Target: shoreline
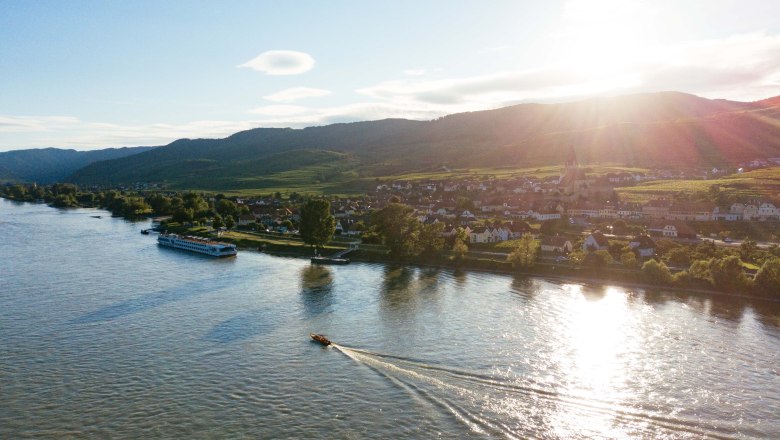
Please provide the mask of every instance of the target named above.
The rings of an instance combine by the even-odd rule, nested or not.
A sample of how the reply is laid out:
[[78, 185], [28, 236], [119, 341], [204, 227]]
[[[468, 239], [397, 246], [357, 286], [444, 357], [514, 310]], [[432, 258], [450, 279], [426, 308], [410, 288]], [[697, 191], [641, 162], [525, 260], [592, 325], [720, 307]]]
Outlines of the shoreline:
[[[588, 284], [608, 285], [612, 284], [631, 289], [666, 291], [672, 293], [686, 293], [724, 297], [746, 300], [758, 300], [770, 303], [780, 303], [780, 299], [770, 298], [756, 295], [738, 294], [709, 289], [688, 287], [657, 285], [632, 281], [606, 278], [579, 276], [571, 274], [557, 273], [550, 273], [538, 271], [519, 271], [497, 267], [493, 268], [480, 267], [466, 264], [462, 265], [427, 263], [405, 260], [395, 260], [388, 258], [364, 258], [358, 257], [349, 259], [354, 262], [367, 263], [375, 263], [389, 265], [411, 266], [419, 268], [430, 268], [451, 270], [455, 271], [460, 270], [474, 272], [489, 273], [501, 275], [522, 276], [531, 278]], [[262, 250], [258, 247], [239, 247], [240, 250], [263, 253], [273, 256], [308, 259], [311, 257], [295, 251]], [[569, 268], [564, 268], [568, 271], [579, 269]], [[377, 252], [372, 254], [378, 256]]]

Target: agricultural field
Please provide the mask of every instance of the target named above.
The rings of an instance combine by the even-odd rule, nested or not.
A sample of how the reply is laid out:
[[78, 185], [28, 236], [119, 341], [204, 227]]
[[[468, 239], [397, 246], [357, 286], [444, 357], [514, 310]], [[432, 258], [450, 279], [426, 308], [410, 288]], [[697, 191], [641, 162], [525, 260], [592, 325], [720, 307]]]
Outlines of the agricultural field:
[[[517, 168], [513, 167], [491, 168], [471, 168], [424, 172], [413, 172], [396, 175], [377, 177], [383, 181], [406, 180], [410, 181], [421, 180], [441, 180], [470, 178], [474, 179], [491, 178], [502, 180], [519, 177], [533, 177], [539, 179], [561, 176], [562, 165], [552, 165], [550, 166]], [[620, 166], [616, 165], [593, 165], [584, 167], [590, 175], [603, 175], [611, 173], [630, 172], [648, 173], [649, 169]]]
[[696, 180], [669, 180], [653, 181], [634, 186], [615, 188], [622, 200], [634, 202], [645, 202], [651, 199], [663, 196], [685, 193], [709, 192], [716, 188], [721, 193], [731, 198], [746, 200], [753, 198], [777, 198], [780, 194], [780, 167], [772, 167], [731, 175], [716, 179]]

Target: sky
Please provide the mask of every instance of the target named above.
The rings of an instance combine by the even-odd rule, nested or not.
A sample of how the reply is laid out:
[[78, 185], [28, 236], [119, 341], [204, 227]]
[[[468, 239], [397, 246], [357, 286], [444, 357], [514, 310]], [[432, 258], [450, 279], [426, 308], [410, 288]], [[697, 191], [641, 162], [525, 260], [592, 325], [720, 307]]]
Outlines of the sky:
[[591, 97], [674, 90], [711, 98], [752, 101], [780, 95], [780, 0], [620, 0], [362, 1], [236, 1], [0, 0], [0, 151], [47, 147], [87, 150], [119, 146], [164, 145], [180, 138], [224, 137], [238, 131], [260, 127], [300, 127], [390, 118], [428, 120], [448, 114], [489, 109], [529, 102], [568, 102]]

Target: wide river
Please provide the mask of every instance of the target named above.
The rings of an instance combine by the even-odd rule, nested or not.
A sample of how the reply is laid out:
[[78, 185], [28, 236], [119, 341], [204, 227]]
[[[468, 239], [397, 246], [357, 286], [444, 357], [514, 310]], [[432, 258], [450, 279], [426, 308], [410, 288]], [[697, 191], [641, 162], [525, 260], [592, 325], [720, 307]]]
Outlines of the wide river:
[[[661, 292], [482, 273], [358, 263], [335, 267], [315, 267], [305, 260], [242, 251], [234, 258], [220, 260], [156, 246], [156, 236], [138, 233], [150, 223], [131, 223], [95, 209], [64, 210], [0, 200], [0, 438], [511, 438], [780, 438], [780, 304], [715, 296]], [[309, 331], [325, 333], [337, 344], [327, 348], [308, 340]]]

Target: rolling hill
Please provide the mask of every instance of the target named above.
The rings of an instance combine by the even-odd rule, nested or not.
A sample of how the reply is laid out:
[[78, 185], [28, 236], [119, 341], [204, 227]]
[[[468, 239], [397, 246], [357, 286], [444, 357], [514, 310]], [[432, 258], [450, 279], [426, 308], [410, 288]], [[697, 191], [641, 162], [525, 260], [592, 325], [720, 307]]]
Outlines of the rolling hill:
[[575, 146], [581, 163], [608, 163], [647, 167], [687, 167], [732, 164], [757, 158], [780, 157], [780, 99], [776, 98], [750, 103], [708, 99], [677, 92], [661, 92], [595, 99], [559, 104], [522, 104], [493, 110], [450, 115], [430, 121], [392, 119], [293, 129], [287, 128], [261, 128], [244, 131], [222, 139], [183, 139], [159, 148], [123, 158], [93, 163], [75, 172], [70, 178], [73, 182], [110, 184], [143, 181], [166, 182], [174, 188], [228, 189], [276, 187], [281, 183], [330, 185], [334, 187], [359, 178], [393, 175], [409, 171], [437, 169], [444, 165], [455, 168], [560, 165], [569, 145]]
[[49, 183], [63, 181], [67, 179], [77, 170], [97, 161], [121, 158], [147, 151], [154, 147], [136, 147], [112, 148], [93, 151], [78, 151], [70, 149], [63, 149], [51, 148], [18, 150], [0, 153], [0, 181]]

